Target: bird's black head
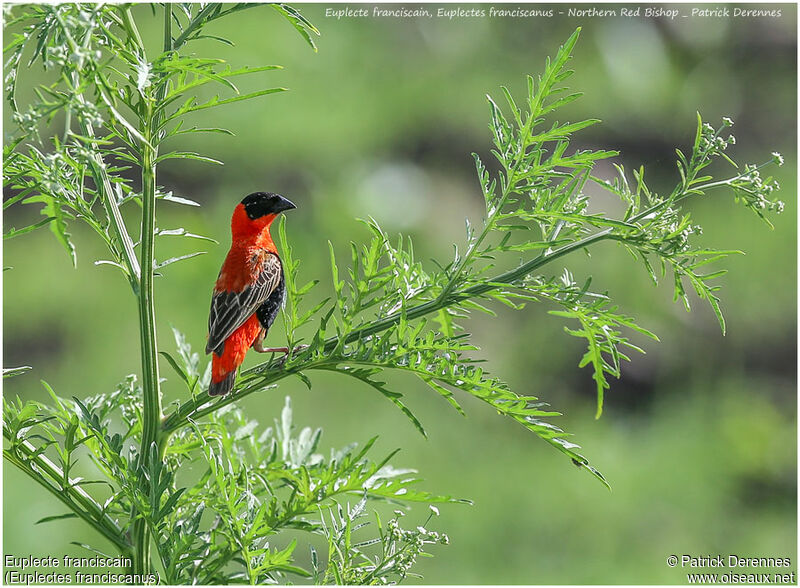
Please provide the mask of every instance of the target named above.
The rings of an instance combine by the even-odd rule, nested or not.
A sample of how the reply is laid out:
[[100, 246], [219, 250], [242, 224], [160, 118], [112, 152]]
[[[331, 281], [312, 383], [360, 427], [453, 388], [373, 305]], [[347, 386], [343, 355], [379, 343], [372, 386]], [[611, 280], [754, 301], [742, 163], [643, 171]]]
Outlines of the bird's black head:
[[241, 202], [244, 207], [247, 214], [250, 219], [256, 219], [266, 215], [275, 214], [287, 210], [297, 208], [293, 203], [279, 194], [267, 192], [257, 192], [247, 195]]

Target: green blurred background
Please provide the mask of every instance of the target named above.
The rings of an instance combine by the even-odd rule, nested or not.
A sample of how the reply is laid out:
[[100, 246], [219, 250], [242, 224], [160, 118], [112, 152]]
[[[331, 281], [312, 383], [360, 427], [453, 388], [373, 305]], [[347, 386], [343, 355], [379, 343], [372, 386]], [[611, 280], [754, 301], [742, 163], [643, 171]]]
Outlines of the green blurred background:
[[[159, 205], [158, 227], [180, 227], [216, 238], [220, 245], [170, 238], [159, 241], [158, 259], [202, 248], [209, 254], [168, 267], [155, 286], [161, 348], [173, 350], [170, 324], [185, 332], [196, 349], [204, 345], [210, 290], [229, 243], [229, 217], [234, 204], [252, 190], [278, 191], [299, 205], [287, 218], [289, 237], [302, 263], [302, 279], [321, 278], [320, 296], [329, 290], [327, 240], [340, 252], [368, 235], [356, 218], [375, 217], [387, 231], [412, 235], [419, 258], [445, 260], [462, 240], [465, 215], [479, 223], [482, 203], [470, 151], [489, 156], [486, 95], [506, 84], [519, 96], [527, 73], [540, 73], [544, 61], [578, 25], [584, 28], [573, 59], [572, 88], [586, 93], [561, 118], [598, 117], [604, 122], [578, 136], [577, 145], [618, 149], [627, 168], [646, 165], [652, 188], [667, 191], [677, 179], [673, 148], [689, 149], [697, 111], [715, 125], [723, 115], [735, 119], [736, 160], [761, 163], [779, 150], [788, 163], [776, 171], [786, 209], [772, 231], [721, 191], [690, 206], [708, 244], [747, 252], [724, 262], [731, 271], [720, 281], [729, 334], [723, 337], [709, 308], [697, 303], [690, 314], [672, 302], [668, 283], [656, 289], [627, 253], [611, 245], [598, 248], [590, 259], [576, 255], [549, 269], [558, 275], [566, 264], [580, 281], [588, 275], [663, 342], [645, 342], [647, 356], [634, 357], [607, 395], [603, 418], [596, 420], [592, 374], [577, 368], [583, 344], [563, 332], [561, 321], [535, 305], [518, 314], [500, 307], [498, 319], [477, 317], [468, 324], [491, 369], [519, 391], [539, 396], [566, 415], [557, 419], [613, 485], [611, 493], [535, 437], [470, 398], [460, 397], [469, 417], [463, 418], [414, 379], [391, 378], [430, 432], [426, 441], [391, 404], [370, 390], [336, 378], [313, 376], [313, 391], [294, 381], [241, 402], [249, 415], [268, 425], [278, 414], [285, 395], [291, 395], [298, 424], [324, 427], [323, 449], [380, 435], [378, 453], [402, 447], [394, 465], [418, 468], [428, 489], [474, 500], [474, 506], [446, 506], [435, 526], [449, 534], [452, 543], [418, 566], [426, 583], [685, 583], [685, 572], [665, 565], [669, 554], [793, 557], [797, 553], [796, 334], [796, 5], [756, 6], [781, 9], [781, 18], [573, 18], [565, 5], [531, 7], [555, 12], [553, 18], [334, 19], [324, 9], [345, 6], [308, 4], [299, 8], [322, 31], [317, 54], [272, 10], [260, 6], [214, 25], [211, 32], [235, 40], [234, 48], [203, 40], [190, 47], [198, 55], [223, 57], [235, 66], [274, 63], [286, 68], [243, 83], [244, 89], [280, 85], [292, 91], [221, 109], [197, 123], [230, 128], [238, 136], [197, 135], [174, 146], [222, 159], [226, 166], [166, 162], [158, 183], [204, 206]], [[5, 383], [6, 395], [47, 401], [43, 378], [62, 396], [83, 396], [107, 390], [139, 367], [136, 307], [126, 284], [114, 270], [91, 263], [105, 255], [92, 235], [76, 224], [71, 228], [79, 251], [77, 271], [46, 229], [5, 243], [4, 306], [4, 366], [33, 365], [35, 370]], [[77, 553], [70, 540], [103, 545], [102, 539], [74, 521], [32, 526], [40, 517], [64, 511], [56, 501], [15, 469], [4, 468], [4, 551], [16, 554]], [[144, 6], [135, 12], [147, 37], [157, 47], [161, 19]], [[13, 207], [4, 218], [8, 227], [36, 217], [35, 210]], [[166, 405], [183, 393], [172, 379], [165, 384]], [[599, 198], [597, 209], [613, 209], [612, 201]], [[407, 522], [426, 518], [421, 508]], [[672, 5], [689, 15], [691, 5]]]

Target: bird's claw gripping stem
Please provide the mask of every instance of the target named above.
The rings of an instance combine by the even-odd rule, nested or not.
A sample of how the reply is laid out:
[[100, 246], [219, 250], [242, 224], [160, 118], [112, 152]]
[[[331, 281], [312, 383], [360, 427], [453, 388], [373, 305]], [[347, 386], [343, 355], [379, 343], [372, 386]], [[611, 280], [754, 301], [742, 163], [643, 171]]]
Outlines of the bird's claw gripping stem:
[[[257, 340], [253, 345], [253, 349], [261, 353], [283, 353], [283, 355], [278, 362], [278, 367], [282, 368], [290, 354], [288, 347], [284, 347], [264, 348], [261, 342]], [[296, 353], [308, 347], [308, 345], [299, 345], [292, 350], [292, 354]]]
[[253, 346], [254, 350], [260, 353], [282, 353], [288, 355], [289, 351], [288, 347], [263, 347], [261, 342], [256, 342]]
[[[255, 351], [261, 353], [282, 353], [288, 356], [290, 352], [289, 348], [285, 346], [283, 347], [264, 347], [263, 342], [266, 335], [266, 331], [262, 329], [262, 330], [257, 337], [252, 346]], [[299, 345], [292, 350], [292, 353], [296, 353], [308, 347], [308, 345]]]

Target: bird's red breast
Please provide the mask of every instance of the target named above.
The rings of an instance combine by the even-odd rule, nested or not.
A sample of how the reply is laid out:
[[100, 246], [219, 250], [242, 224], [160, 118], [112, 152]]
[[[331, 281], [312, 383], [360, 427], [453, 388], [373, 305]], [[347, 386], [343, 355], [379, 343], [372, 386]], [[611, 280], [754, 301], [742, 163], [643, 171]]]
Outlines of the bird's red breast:
[[236, 207], [233, 214], [231, 223], [232, 237], [232, 245], [222, 267], [215, 286], [215, 292], [227, 291], [240, 292], [256, 280], [260, 265], [254, 262], [254, 258], [261, 250], [276, 254], [277, 250], [270, 234], [270, 228], [277, 215], [271, 214], [251, 220], [245, 212], [244, 206], [240, 203]]

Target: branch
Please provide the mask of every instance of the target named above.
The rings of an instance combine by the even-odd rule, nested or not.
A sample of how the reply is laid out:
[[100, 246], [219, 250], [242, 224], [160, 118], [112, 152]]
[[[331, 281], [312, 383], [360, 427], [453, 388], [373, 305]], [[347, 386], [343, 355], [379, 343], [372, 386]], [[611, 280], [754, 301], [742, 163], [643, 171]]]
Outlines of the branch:
[[[491, 291], [499, 289], [515, 282], [536, 269], [567, 254], [585, 247], [591, 244], [611, 237], [610, 230], [604, 230], [582, 240], [541, 255], [511, 271], [501, 274], [486, 282], [410, 308], [403, 313], [398, 312], [374, 321], [366, 326], [351, 332], [343, 337], [332, 337], [326, 340], [324, 346], [325, 351], [329, 352], [339, 347], [384, 331], [400, 322], [401, 318], [411, 321]], [[215, 402], [203, 393], [179, 407], [179, 409], [164, 419], [162, 429], [166, 434], [170, 434], [188, 422], [189, 418], [195, 419], [204, 416], [282, 379], [303, 371], [320, 367], [314, 361], [298, 365], [288, 369], [280, 369], [281, 360], [274, 360], [243, 371], [243, 376], [262, 376], [258, 384], [239, 389]]]
[[[97, 189], [102, 195], [102, 200], [107, 216], [115, 237], [121, 247], [121, 254], [134, 294], [138, 294], [140, 275], [140, 268], [134, 250], [133, 242], [128, 232], [123, 218], [118, 206], [115, 194], [102, 157], [98, 152], [93, 126], [87, 120], [81, 119], [81, 132], [86, 137], [92, 139], [91, 172], [93, 180]], [[72, 38], [59, 13], [56, 10], [55, 14], [72, 52], [77, 51], [78, 47], [76, 43]], [[78, 91], [77, 72], [72, 73], [72, 89], [74, 98], [81, 105], [86, 103], [82, 93]], [[92, 35], [87, 35], [87, 40]]]
[[172, 44], [173, 49], [176, 50], [182, 46], [187, 41], [189, 36], [192, 34], [206, 22], [208, 16], [215, 10], [219, 9], [219, 4], [215, 3], [210, 3], [203, 8], [189, 23], [178, 38], [176, 38]]
[[[556, 249], [546, 249], [544, 253], [512, 270], [502, 273], [482, 283], [412, 307], [373, 321], [367, 325], [343, 336], [330, 337], [325, 341], [324, 348], [328, 353], [342, 345], [346, 345], [381, 332], [399, 323], [404, 316], [408, 322], [471, 299], [513, 284], [541, 267], [564, 256], [604, 240], [615, 239], [612, 226], [579, 240]], [[203, 394], [196, 396], [165, 418], [162, 424], [162, 431], [168, 435], [187, 423], [189, 419], [200, 418], [281, 380], [286, 377], [317, 367], [314, 363], [299, 364], [288, 370], [281, 368], [281, 360], [273, 360], [243, 371], [242, 376], [261, 376], [258, 385], [247, 385], [218, 400], [214, 400]], [[645, 220], [671, 204], [678, 202], [687, 197], [687, 193], [678, 192], [675, 196], [658, 203], [626, 221], [631, 224]]]
[[[69, 485], [65, 487], [61, 483], [64, 479], [63, 471], [27, 441], [13, 444], [14, 449], [3, 449], [3, 455], [7, 460], [45, 488], [68, 507], [79, 517], [88, 523], [116, 546], [124, 554], [129, 553], [132, 547], [121, 530], [94, 499], [73, 480], [69, 478]], [[12, 444], [14, 440], [5, 429], [4, 436]]]

